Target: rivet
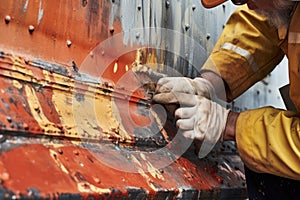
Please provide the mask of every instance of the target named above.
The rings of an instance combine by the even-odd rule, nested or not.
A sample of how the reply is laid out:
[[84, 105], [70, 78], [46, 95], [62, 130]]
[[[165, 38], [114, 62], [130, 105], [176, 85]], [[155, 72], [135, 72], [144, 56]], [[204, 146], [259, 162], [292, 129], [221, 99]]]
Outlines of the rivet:
[[11, 17], [8, 15], [6, 15], [5, 18], [5, 23], [7, 24], [11, 21]]
[[10, 179], [10, 175], [6, 172], [3, 172], [1, 175], [1, 179], [4, 181], [6, 181]]
[[196, 9], [196, 5], [192, 5], [192, 10], [194, 11]]
[[95, 177], [93, 178], [96, 183], [99, 184], [101, 183], [100, 179]]
[[33, 106], [35, 111], [39, 113], [40, 112], [40, 108], [38, 104], [34, 104], [34, 106]]
[[71, 40], [67, 40], [67, 45], [69, 48], [72, 44]]
[[60, 154], [64, 154], [63, 153], [62, 149], [58, 149], [58, 153]]
[[112, 35], [114, 32], [114, 27], [110, 27], [110, 29], [109, 30]]
[[92, 52], [89, 53], [90, 57], [94, 58], [92, 57], [94, 57], [94, 53]]
[[57, 128], [61, 130], [63, 129], [63, 125], [61, 124], [56, 124]]
[[103, 57], [105, 55], [105, 51], [103, 51], [101, 53]]
[[136, 36], [137, 39], [140, 38], [140, 33], [138, 32], [137, 31]]
[[12, 118], [9, 116], [6, 117], [7, 121], [11, 123], [12, 122]]
[[29, 25], [28, 28], [29, 33], [32, 34], [35, 29], [36, 28], [32, 25]]
[[207, 33], [206, 38], [208, 40], [209, 40], [211, 36], [209, 35], [211, 34]]
[[79, 152], [76, 150], [74, 150], [73, 153], [75, 155], [79, 155]]
[[87, 0], [82, 0], [82, 6], [84, 7], [88, 4]]
[[170, 2], [168, 1], [166, 1], [166, 8], [169, 8], [170, 6]]
[[29, 125], [27, 123], [23, 123], [23, 127], [26, 131], [27, 130], [29, 129]]
[[187, 32], [190, 28], [190, 25], [188, 24], [185, 25], [185, 29]]

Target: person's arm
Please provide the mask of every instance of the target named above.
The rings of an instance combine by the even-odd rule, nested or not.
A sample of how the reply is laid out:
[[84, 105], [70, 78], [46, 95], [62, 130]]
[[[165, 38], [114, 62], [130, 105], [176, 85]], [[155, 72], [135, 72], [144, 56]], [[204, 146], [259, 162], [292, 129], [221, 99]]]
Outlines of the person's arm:
[[238, 8], [230, 17], [222, 33], [209, 57], [202, 67], [200, 72], [202, 77], [204, 72], [210, 71], [222, 77], [225, 84], [223, 86], [227, 91], [226, 97], [227, 101], [231, 101], [236, 98], [257, 82], [266, 77], [277, 65], [283, 58], [284, 54], [280, 47], [283, 41], [279, 38], [277, 29], [271, 26], [267, 20], [257, 14], [253, 10], [249, 10], [246, 5]]
[[[252, 85], [263, 78], [275, 67], [282, 58], [283, 54], [279, 47], [280, 40], [277, 37], [276, 31], [271, 28], [265, 20], [243, 7], [233, 14], [214, 50], [202, 69], [201, 74], [202, 78], [208, 80], [211, 84], [207, 84], [199, 78], [201, 85], [190, 80], [184, 82], [191, 86], [192, 90], [186, 91], [178, 90], [178, 81], [172, 81], [168, 80], [165, 84], [171, 85], [171, 89], [166, 91], [162, 90], [163, 86], [158, 88], [162, 91], [154, 96], [154, 100], [160, 103], [169, 104], [171, 100], [178, 103], [182, 106], [174, 112], [177, 117], [177, 126], [189, 137], [204, 140], [204, 151], [199, 150], [201, 157], [206, 155], [213, 146], [216, 141], [232, 140], [237, 142], [238, 150], [242, 159], [248, 167], [258, 172], [271, 173], [276, 175], [300, 180], [300, 146], [299, 142], [300, 122], [300, 117], [296, 114], [272, 108], [264, 108], [238, 113], [230, 112], [220, 105], [203, 96], [201, 92], [208, 85], [212, 85], [214, 91], [218, 92], [217, 96], [223, 99], [224, 90], [227, 95], [225, 98], [229, 101], [233, 99], [246, 90]], [[201, 89], [200, 92], [193, 92], [199, 89]]]
[[[268, 173], [290, 178], [300, 180], [300, 116], [293, 112], [268, 107], [246, 111], [239, 113], [231, 111], [228, 113], [225, 129], [223, 135], [223, 140], [236, 141], [239, 153], [242, 159], [247, 166], [254, 171], [264, 173]], [[206, 72], [201, 76], [211, 82], [214, 87], [222, 86], [222, 78], [214, 73]]]
[[300, 115], [293, 112], [281, 110], [270, 107], [266, 107], [262, 108], [241, 112], [237, 120], [236, 127], [236, 140], [239, 153], [242, 159], [247, 166], [254, 171], [258, 172], [274, 174], [280, 176], [300, 180]]

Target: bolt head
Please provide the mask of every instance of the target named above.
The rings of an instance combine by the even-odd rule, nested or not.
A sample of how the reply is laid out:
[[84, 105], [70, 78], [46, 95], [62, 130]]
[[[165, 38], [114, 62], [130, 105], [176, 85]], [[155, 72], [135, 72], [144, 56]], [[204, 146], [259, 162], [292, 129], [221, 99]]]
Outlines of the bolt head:
[[33, 25], [29, 25], [28, 28], [29, 33], [32, 34], [34, 32], [35, 28]]
[[140, 38], [140, 33], [138, 32], [137, 31], [136, 36], [137, 39]]
[[67, 40], [67, 42], [66, 42], [68, 47], [70, 47], [72, 44], [71, 40]]
[[192, 10], [194, 11], [196, 9], [196, 5], [192, 5]]
[[114, 32], [114, 27], [110, 27], [110, 29], [109, 30], [112, 35]]
[[8, 15], [6, 15], [5, 18], [5, 23], [7, 24], [11, 21], [11, 17]]
[[190, 25], [188, 24], [185, 25], [185, 29], [187, 32], [190, 28]]
[[170, 2], [168, 1], [166, 1], [166, 8], [169, 8], [170, 6]]
[[212, 36], [208, 33], [207, 32], [206, 38], [208, 41], [211, 37]]

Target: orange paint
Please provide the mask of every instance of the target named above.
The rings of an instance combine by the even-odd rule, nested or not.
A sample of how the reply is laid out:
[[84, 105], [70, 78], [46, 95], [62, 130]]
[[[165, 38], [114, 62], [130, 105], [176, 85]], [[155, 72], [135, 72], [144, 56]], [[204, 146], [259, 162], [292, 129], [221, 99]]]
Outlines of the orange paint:
[[[13, 191], [18, 191], [22, 194], [27, 194], [27, 188], [35, 188], [39, 190], [42, 196], [52, 195], [54, 190], [58, 194], [67, 193], [76, 194], [81, 192], [79, 187], [80, 183], [85, 183], [88, 191], [89, 188], [92, 195], [97, 189], [104, 192], [110, 188], [118, 189], [123, 195], [127, 194], [127, 186], [131, 187], [142, 188], [154, 196], [156, 192], [148, 185], [155, 182], [157, 189], [171, 190], [182, 187], [193, 187], [198, 190], [208, 190], [214, 187], [218, 187], [218, 183], [210, 179], [208, 174], [201, 170], [197, 170], [196, 163], [191, 163], [188, 159], [181, 158], [176, 162], [158, 172], [163, 179], [151, 176], [149, 172], [145, 177], [138, 173], [130, 173], [116, 170], [101, 162], [100, 156], [96, 158], [91, 151], [68, 144], [58, 148], [50, 147], [46, 147], [41, 144], [32, 144], [30, 145], [23, 145], [3, 153], [0, 159], [0, 174], [8, 174], [5, 179], [2, 175], [3, 186]], [[18, 165], [14, 164], [17, 160]], [[105, 195], [100, 193], [98, 195]]]
[[[10, 23], [0, 23], [0, 46], [2, 50], [8, 50], [13, 51], [17, 54], [27, 55], [33, 57], [44, 60], [55, 61], [56, 63], [69, 64], [74, 60], [80, 67], [80, 64], [94, 47], [101, 41], [105, 40], [110, 34], [108, 31], [108, 22], [110, 6], [110, 1], [100, 1], [90, 0], [86, 5], [79, 1], [41, 1], [29, 1], [27, 6], [25, 0], [20, 1], [3, 0], [0, 6], [0, 19], [4, 19], [8, 13], [11, 18]], [[31, 35], [28, 30], [29, 25], [36, 27]], [[69, 48], [67, 45], [67, 40], [71, 40], [72, 44]], [[121, 30], [116, 27], [115, 30]]]

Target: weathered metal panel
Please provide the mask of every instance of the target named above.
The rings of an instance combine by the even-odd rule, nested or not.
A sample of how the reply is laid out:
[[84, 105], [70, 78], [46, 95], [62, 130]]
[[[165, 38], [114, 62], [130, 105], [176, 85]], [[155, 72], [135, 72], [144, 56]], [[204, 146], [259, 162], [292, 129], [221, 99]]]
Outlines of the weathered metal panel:
[[51, 1], [43, 0], [39, 1], [31, 0], [23, 0], [17, 1], [3, 0], [0, 6], [0, 17], [3, 23], [0, 24], [1, 32], [1, 47], [9, 50], [9, 52], [17, 52], [29, 56], [40, 59], [51, 61], [58, 63], [69, 64], [73, 61], [80, 64], [92, 48], [98, 43], [107, 38], [110, 34], [108, 26], [108, 18], [111, 5], [110, 1], [102, 1], [92, 0], [87, 2], [79, 0], [75, 1]]
[[[217, 24], [221, 18], [212, 18], [213, 13], [202, 8], [199, 1], [83, 0], [60, 1], [56, 0], [3, 0], [0, 5], [0, 48], [0, 122], [1, 126], [0, 187], [0, 197], [10, 199], [30, 198], [67, 199], [213, 199], [217, 198], [238, 199], [246, 198], [246, 188], [242, 164], [232, 143], [219, 144], [207, 158], [199, 160], [194, 152], [196, 148], [191, 141], [186, 140], [178, 134], [173, 122], [158, 105], [150, 105], [147, 100], [153, 91], [148, 76], [137, 76], [131, 69], [140, 64], [144, 64], [156, 70], [180, 75], [195, 76], [211, 48], [216, 34], [208, 34], [207, 18]], [[222, 21], [229, 11], [223, 7], [221, 15]]]

